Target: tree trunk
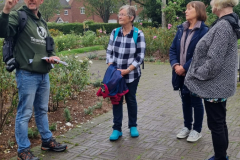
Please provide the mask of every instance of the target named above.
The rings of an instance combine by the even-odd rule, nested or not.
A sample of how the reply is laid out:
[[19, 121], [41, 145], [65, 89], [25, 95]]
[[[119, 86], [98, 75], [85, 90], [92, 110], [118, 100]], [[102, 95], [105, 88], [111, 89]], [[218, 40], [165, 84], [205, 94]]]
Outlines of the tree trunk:
[[[166, 26], [166, 19], [165, 12], [162, 11], [162, 28], [165, 28]], [[162, 0], [162, 9], [166, 7], [166, 0]]]

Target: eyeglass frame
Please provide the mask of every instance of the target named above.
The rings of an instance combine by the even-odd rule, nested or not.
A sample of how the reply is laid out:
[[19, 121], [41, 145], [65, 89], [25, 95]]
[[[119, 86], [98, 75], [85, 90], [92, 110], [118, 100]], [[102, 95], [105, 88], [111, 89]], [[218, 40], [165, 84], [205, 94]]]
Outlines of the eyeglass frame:
[[128, 15], [119, 14], [116, 16], [121, 17], [128, 17], [126, 16], [130, 17], [132, 16]]

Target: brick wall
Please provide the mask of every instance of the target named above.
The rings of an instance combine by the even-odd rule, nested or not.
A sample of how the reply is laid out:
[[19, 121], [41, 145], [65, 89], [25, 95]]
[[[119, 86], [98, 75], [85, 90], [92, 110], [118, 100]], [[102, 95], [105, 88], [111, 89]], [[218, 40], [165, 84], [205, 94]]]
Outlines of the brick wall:
[[[58, 17], [62, 17], [61, 18], [64, 22], [68, 21], [69, 23], [78, 22], [82, 23], [84, 21], [88, 19], [94, 20], [96, 22], [103, 22], [103, 21], [100, 16], [94, 15], [90, 15], [90, 16], [85, 13], [86, 14], [80, 14], [80, 8], [84, 6], [82, 1], [70, 0], [69, 4], [71, 5], [71, 9], [63, 9], [60, 14], [61, 15], [56, 15], [49, 21], [51, 22], [55, 22]], [[135, 4], [135, 2], [132, 2], [131, 5], [137, 5], [137, 16], [141, 11], [142, 9], [139, 4]], [[109, 19], [110, 20], [117, 20], [117, 14], [112, 14]], [[68, 15], [64, 15], [64, 10], [68, 10]]]

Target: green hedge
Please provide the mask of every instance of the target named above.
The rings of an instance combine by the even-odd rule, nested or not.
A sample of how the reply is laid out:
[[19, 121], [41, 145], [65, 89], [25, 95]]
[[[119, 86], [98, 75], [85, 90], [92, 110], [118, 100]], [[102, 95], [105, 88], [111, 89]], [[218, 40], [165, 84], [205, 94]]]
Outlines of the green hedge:
[[[72, 30], [77, 34], [82, 34], [83, 32], [83, 24], [81, 23], [65, 23], [61, 24], [57, 23], [48, 23], [48, 28], [51, 29], [57, 29], [65, 34], [69, 34], [71, 31]], [[113, 29], [114, 29], [121, 26], [117, 23], [97, 23], [89, 25], [89, 30], [96, 32], [96, 30], [104, 27], [106, 30], [107, 34], [111, 33]], [[142, 25], [144, 27], [152, 26], [152, 23], [147, 22], [143, 22]], [[138, 27], [139, 23], [134, 23], [134, 26]]]
[[67, 34], [71, 33], [71, 30], [75, 32], [74, 33], [78, 34], [82, 34], [83, 32], [83, 24], [81, 23], [61, 23], [63, 24], [59, 23], [48, 23], [48, 28], [51, 29], [57, 29], [62, 32], [64, 33], [62, 34]]

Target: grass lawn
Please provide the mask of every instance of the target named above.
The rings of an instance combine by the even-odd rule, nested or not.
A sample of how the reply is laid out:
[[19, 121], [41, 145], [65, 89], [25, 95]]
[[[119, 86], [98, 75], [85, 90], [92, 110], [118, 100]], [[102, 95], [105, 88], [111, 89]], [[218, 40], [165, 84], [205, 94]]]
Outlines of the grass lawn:
[[88, 52], [100, 50], [104, 50], [103, 46], [102, 45], [98, 45], [98, 46], [85, 47], [83, 48], [73, 49], [69, 51], [67, 50], [68, 51], [63, 51], [56, 53], [59, 57], [59, 55], [63, 55], [78, 54]]

